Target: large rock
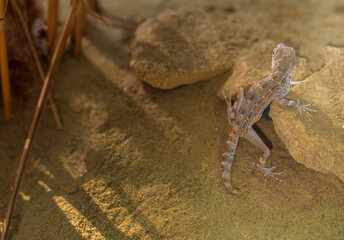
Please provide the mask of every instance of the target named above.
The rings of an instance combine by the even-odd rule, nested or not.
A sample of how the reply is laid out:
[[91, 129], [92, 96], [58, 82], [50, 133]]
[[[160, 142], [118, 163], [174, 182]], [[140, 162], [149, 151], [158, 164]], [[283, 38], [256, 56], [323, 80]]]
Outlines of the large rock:
[[185, 84], [189, 84], [216, 76], [231, 68], [231, 60], [222, 44], [219, 40], [218, 35], [206, 13], [199, 9], [193, 10], [184, 10], [177, 11], [167, 10], [156, 17], [145, 22], [138, 27], [132, 48], [130, 65], [139, 79], [140, 79], [155, 87], [163, 89], [170, 89]]
[[[242, 87], [244, 88], [245, 92], [256, 82], [264, 78], [271, 72], [272, 54], [273, 49], [277, 46], [277, 42], [270, 40], [264, 40], [253, 45], [251, 49], [244, 50], [240, 53], [240, 57], [236, 61], [233, 67], [232, 74], [221, 88], [217, 92], [218, 98], [224, 99], [223, 94], [224, 90], [226, 93], [230, 92], [233, 100], [235, 99], [239, 88]], [[308, 68], [307, 60], [304, 58], [297, 57], [297, 64], [298, 66], [296, 71], [293, 75], [293, 81], [303, 80], [312, 73], [309, 67]]]
[[300, 118], [299, 111], [294, 108], [283, 106], [273, 103], [270, 112], [276, 131], [294, 159], [308, 167], [324, 173], [333, 173], [344, 181], [344, 83], [344, 48], [327, 47], [325, 50], [326, 65], [317, 72], [308, 77], [306, 82], [293, 88], [287, 97], [294, 100], [299, 98], [301, 103], [306, 104], [311, 104], [310, 107], [318, 111], [312, 114], [313, 118], [304, 113]]

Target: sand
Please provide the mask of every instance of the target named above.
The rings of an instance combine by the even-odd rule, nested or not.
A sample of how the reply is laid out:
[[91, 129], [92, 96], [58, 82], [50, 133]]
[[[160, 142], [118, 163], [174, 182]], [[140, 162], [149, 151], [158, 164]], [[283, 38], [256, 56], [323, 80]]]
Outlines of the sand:
[[[228, 195], [221, 181], [221, 157], [230, 128], [226, 118], [226, 104], [216, 96], [216, 92], [229, 76], [230, 72], [202, 82], [166, 91], [153, 88], [137, 79], [128, 66], [130, 47], [133, 35], [118, 29], [113, 29], [92, 21], [83, 40], [83, 52], [77, 59], [67, 52], [64, 57], [58, 72], [53, 90], [53, 95], [63, 122], [63, 130], [56, 130], [50, 111], [45, 111], [29, 161], [12, 221], [11, 240], [54, 239], [213, 239], [219, 240], [238, 239], [344, 239], [344, 183], [333, 175], [316, 172], [294, 161], [274, 131], [272, 122], [262, 119], [254, 127], [272, 150], [267, 164], [285, 172], [281, 176], [283, 183], [268, 178], [265, 185], [262, 174], [249, 172], [246, 168], [253, 168], [262, 153], [259, 149], [244, 139], [240, 139], [233, 167], [233, 184], [237, 187], [247, 186], [247, 191], [241, 196]], [[9, 122], [0, 117], [0, 215], [2, 220], [15, 173], [38, 93], [39, 86], [32, 86], [32, 96], [21, 105], [16, 106], [15, 116]], [[308, 30], [315, 39], [325, 45], [332, 38], [335, 45], [344, 44], [340, 33], [344, 19], [344, 5], [333, 1], [322, 3], [318, 1], [290, 2], [297, 15], [287, 23], [285, 18], [280, 21], [289, 25], [304, 23], [309, 26], [319, 24], [319, 32], [312, 28]], [[109, 1], [102, 1], [102, 5], [108, 13], [138, 20], [157, 14], [165, 9], [183, 6], [183, 1]], [[220, 26], [226, 14], [234, 14], [237, 10], [239, 21], [248, 9], [257, 9], [257, 15], [265, 16], [263, 9], [279, 7], [264, 1], [255, 4], [244, 1], [241, 6], [218, 0], [211, 3], [204, 1], [187, 2], [207, 9]], [[312, 47], [305, 45], [306, 40], [301, 40], [297, 48], [308, 58], [314, 71], [321, 66], [321, 59], [316, 58], [318, 52], [311, 52]], [[279, 22], [271, 24], [272, 37]], [[312, 16], [313, 22], [303, 16]], [[305, 38], [300, 32], [300, 39]]]

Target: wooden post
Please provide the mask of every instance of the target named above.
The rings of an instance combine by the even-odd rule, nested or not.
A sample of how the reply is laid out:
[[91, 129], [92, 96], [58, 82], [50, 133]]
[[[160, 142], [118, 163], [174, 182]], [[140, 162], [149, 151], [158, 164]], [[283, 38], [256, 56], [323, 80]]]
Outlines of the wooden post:
[[57, 29], [58, 13], [58, 0], [48, 0], [47, 22], [47, 41], [49, 52], [50, 53], [52, 53], [56, 36]]
[[7, 51], [5, 34], [4, 23], [3, 18], [4, 20], [7, 3], [7, 0], [0, 0], [0, 65], [2, 89], [3, 98], [4, 110], [4, 114], [6, 119], [10, 119], [11, 115], [11, 92], [10, 88], [9, 71], [8, 64]]

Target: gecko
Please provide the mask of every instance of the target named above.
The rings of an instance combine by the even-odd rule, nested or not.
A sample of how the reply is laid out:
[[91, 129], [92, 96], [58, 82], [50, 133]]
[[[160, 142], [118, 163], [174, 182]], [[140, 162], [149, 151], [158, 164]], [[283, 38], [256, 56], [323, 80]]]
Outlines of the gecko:
[[278, 104], [296, 107], [299, 111], [301, 116], [303, 111], [310, 115], [309, 111], [317, 111], [309, 108], [310, 104], [304, 105], [300, 103], [299, 99], [295, 101], [284, 98], [293, 86], [297, 85], [306, 81], [292, 81], [291, 77], [296, 68], [296, 61], [295, 50], [291, 47], [286, 46], [284, 43], [279, 43], [272, 53], [272, 62], [271, 73], [265, 78], [257, 82], [250, 88], [245, 96], [243, 88], [239, 89], [237, 98], [232, 107], [230, 96], [226, 96], [225, 91], [223, 94], [227, 104], [227, 117], [229, 122], [232, 127], [226, 146], [226, 150], [223, 155], [222, 168], [222, 176], [225, 186], [231, 194], [241, 194], [246, 188], [237, 189], [232, 186], [230, 177], [232, 164], [238, 143], [239, 137], [244, 137], [263, 151], [263, 154], [260, 158], [255, 171], [261, 172], [265, 177], [270, 176], [277, 180], [281, 180], [277, 176], [284, 172], [273, 172], [274, 166], [270, 168], [265, 167], [266, 160], [270, 154], [270, 150], [265, 144], [251, 126], [260, 119], [265, 109], [273, 100]]

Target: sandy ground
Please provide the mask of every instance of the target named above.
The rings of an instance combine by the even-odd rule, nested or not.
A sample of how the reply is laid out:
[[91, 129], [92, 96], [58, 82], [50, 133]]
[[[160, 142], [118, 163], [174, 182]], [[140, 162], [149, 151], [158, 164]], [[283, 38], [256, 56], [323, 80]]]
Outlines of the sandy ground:
[[[83, 41], [83, 54], [76, 58], [66, 53], [59, 69], [53, 91], [54, 98], [65, 126], [62, 130], [56, 130], [50, 112], [46, 110], [42, 120], [20, 192], [13, 219], [10, 240], [51, 239], [219, 239], [344, 239], [344, 183], [334, 176], [313, 171], [294, 161], [275, 133], [271, 121], [260, 120], [255, 128], [272, 150], [267, 166], [277, 165], [277, 170], [283, 170], [282, 183], [268, 178], [265, 185], [263, 176], [248, 171], [259, 159], [261, 151], [245, 140], [240, 140], [233, 166], [233, 183], [235, 187], [247, 186], [248, 190], [242, 196], [234, 196], [227, 193], [221, 182], [221, 157], [229, 130], [225, 112], [226, 104], [216, 97], [216, 91], [229, 76], [230, 72], [203, 82], [166, 91], [155, 89], [137, 80], [128, 66], [131, 40], [133, 36], [118, 29], [114, 29], [92, 22]], [[33, 97], [16, 107], [16, 114], [10, 122], [0, 118], [0, 215], [2, 219], [15, 173], [38, 93], [38, 85], [32, 92]], [[153, 16], [168, 7], [174, 8], [182, 5], [183, 1], [155, 1], [103, 1], [102, 5], [108, 13], [138, 20]], [[344, 44], [333, 29], [341, 30], [338, 20], [344, 22], [344, 6], [334, 1], [324, 4], [322, 15], [317, 10], [311, 18], [320, 19], [331, 9], [341, 14], [332, 18], [333, 25], [324, 36], [311, 29], [316, 39], [328, 43], [327, 39], [333, 39], [334, 45]], [[233, 6], [225, 1], [196, 1], [197, 5], [207, 9], [220, 21], [223, 16], [213, 11], [211, 7], [230, 10]], [[313, 9], [319, 9], [319, 1], [308, 1], [299, 8], [293, 3], [297, 12], [303, 16], [310, 16]], [[246, 0], [241, 7], [263, 9], [268, 5], [265, 0], [258, 6], [252, 6]], [[305, 17], [294, 20], [310, 25], [316, 24]], [[321, 60], [310, 60], [314, 70], [320, 67]], [[311, 59], [319, 53], [313, 52], [306, 56]]]

